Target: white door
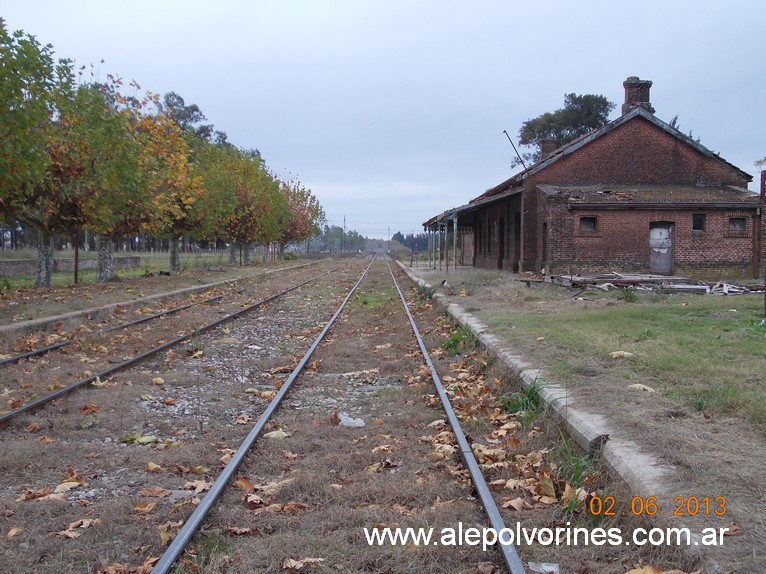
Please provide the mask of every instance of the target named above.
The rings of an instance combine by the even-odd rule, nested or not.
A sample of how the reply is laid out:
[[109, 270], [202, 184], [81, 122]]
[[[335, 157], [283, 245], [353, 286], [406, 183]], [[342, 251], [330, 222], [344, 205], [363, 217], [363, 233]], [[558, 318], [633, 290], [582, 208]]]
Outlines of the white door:
[[673, 230], [674, 224], [669, 222], [656, 222], [650, 224], [649, 250], [650, 252], [650, 273], [665, 275], [670, 275], [673, 271], [673, 251], [672, 246]]

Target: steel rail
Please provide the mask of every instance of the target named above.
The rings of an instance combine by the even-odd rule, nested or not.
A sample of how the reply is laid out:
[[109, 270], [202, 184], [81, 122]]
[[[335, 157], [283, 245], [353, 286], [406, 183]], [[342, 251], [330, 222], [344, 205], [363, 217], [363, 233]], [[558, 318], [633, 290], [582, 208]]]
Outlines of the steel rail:
[[[174, 314], [194, 306], [209, 303], [223, 298], [223, 294], [205, 300], [187, 304], [151, 315], [132, 321], [97, 330], [86, 335], [93, 336], [110, 332], [122, 329], [152, 320], [160, 317]], [[64, 347], [85, 337], [76, 337], [62, 342], [51, 345], [9, 357], [0, 361], [0, 367], [10, 363], [19, 361], [23, 359], [41, 355]]]
[[279, 406], [295, 380], [302, 371], [310, 358], [336, 320], [364, 278], [375, 259], [374, 256], [354, 286], [350, 290], [331, 318], [291, 373], [222, 471], [197, 507], [185, 522], [158, 562], [153, 567], [152, 574], [168, 574], [176, 561], [189, 543], [218, 499], [247, 454], [259, 437], [269, 419]]
[[182, 335], [105, 370], [82, 379], [68, 386], [62, 388], [23, 405], [0, 416], [0, 429], [4, 426], [6, 422], [26, 412], [40, 407], [45, 404], [97, 380], [129, 367], [195, 336], [199, 335], [213, 329], [226, 322], [239, 317], [253, 310], [336, 270], [335, 268], [284, 290], [239, 310], [222, 317], [213, 322], [193, 330], [186, 334]]
[[[467, 440], [444, 387], [432, 361], [402, 292], [397, 282], [387, 258], [386, 263], [422, 353], [430, 372], [431, 376], [445, 412], [457, 441], [462, 459], [469, 472], [475, 488], [495, 533], [499, 534], [506, 527], [498, 508], [492, 496], [479, 465]], [[524, 566], [513, 544], [505, 544], [499, 543], [498, 545], [510, 574], [525, 574]]]

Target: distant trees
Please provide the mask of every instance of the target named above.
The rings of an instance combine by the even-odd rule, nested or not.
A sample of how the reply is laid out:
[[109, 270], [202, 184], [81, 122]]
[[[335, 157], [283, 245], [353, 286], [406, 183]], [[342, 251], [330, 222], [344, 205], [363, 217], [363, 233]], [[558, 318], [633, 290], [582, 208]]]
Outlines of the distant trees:
[[424, 252], [428, 250], [428, 235], [424, 233], [415, 234], [411, 233], [404, 235], [400, 232], [397, 231], [391, 238], [392, 240], [397, 241], [404, 246], [415, 252]]
[[[520, 144], [537, 148], [532, 152], [523, 153], [522, 157], [530, 163], [534, 163], [540, 159], [540, 143], [544, 140], [553, 140], [558, 148], [591, 131], [605, 126], [609, 121], [608, 116], [616, 105], [603, 96], [590, 94], [580, 95], [572, 93], [565, 95], [564, 107], [553, 112], [547, 112], [523, 123], [518, 135]], [[512, 165], [520, 164], [517, 158]]]
[[[303, 241], [319, 234], [325, 213], [311, 191], [297, 181], [281, 182], [270, 173], [257, 150], [240, 150], [228, 142], [226, 134], [208, 124], [198, 105], [187, 105], [181, 96], [171, 91], [162, 100], [154, 94], [124, 96], [120, 79], [109, 75], [107, 83], [75, 83], [70, 61], [54, 62], [52, 50], [22, 32], [10, 34], [0, 18], [0, 220], [18, 237], [25, 227], [34, 228], [38, 238], [37, 287], [51, 286], [53, 236], [78, 236], [81, 228], [95, 234], [99, 250], [98, 280], [107, 281], [113, 277], [112, 250], [116, 239], [141, 235], [167, 239], [171, 250], [170, 271], [179, 271], [178, 245], [182, 236], [204, 240], [221, 239], [246, 248], [253, 243], [278, 243], [282, 250], [287, 243]], [[137, 95], [139, 86], [133, 82], [130, 87]]]

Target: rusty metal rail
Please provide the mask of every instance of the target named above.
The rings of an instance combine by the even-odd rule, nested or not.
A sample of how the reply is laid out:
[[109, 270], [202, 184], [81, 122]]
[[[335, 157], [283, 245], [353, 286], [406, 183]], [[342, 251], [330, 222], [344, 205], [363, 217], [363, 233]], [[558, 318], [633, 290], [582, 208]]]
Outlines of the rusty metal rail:
[[[87, 335], [93, 336], [123, 329], [153, 320], [158, 318], [175, 314], [187, 309], [198, 305], [207, 304], [223, 299], [223, 295], [218, 295], [201, 301], [190, 303], [164, 311], [150, 315], [125, 323], [97, 330]], [[0, 361], [0, 367], [12, 363], [28, 358], [39, 356], [66, 346], [80, 340], [80, 336], [48, 346], [18, 354], [4, 359]]]
[[218, 499], [249, 451], [258, 439], [264, 427], [278, 407], [296, 379], [301, 373], [311, 356], [343, 310], [349, 300], [361, 283], [375, 259], [374, 256], [354, 286], [350, 290], [333, 315], [300, 361], [290, 374], [270, 403], [234, 454], [203, 499], [183, 525], [178, 533], [152, 570], [152, 574], [166, 574], [170, 572], [175, 562], [187, 546]]
[[[469, 471], [474, 486], [492, 526], [495, 532], [499, 533], [506, 528], [504, 521], [494, 500], [477, 461], [463, 431], [459, 421], [452, 407], [444, 387], [432, 361], [402, 292], [394, 275], [387, 258], [386, 263], [422, 353], [430, 372], [433, 382], [459, 446], [459, 450], [464, 463]], [[524, 567], [513, 544], [502, 544], [498, 545], [504, 560], [511, 574], [525, 574]]]

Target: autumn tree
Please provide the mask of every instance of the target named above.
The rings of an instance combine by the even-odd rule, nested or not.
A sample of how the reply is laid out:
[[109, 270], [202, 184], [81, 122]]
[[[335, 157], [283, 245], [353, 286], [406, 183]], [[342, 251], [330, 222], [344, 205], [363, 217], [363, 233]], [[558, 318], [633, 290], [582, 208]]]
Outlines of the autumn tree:
[[232, 249], [237, 245], [244, 249], [247, 264], [250, 245], [254, 243], [265, 244], [279, 240], [283, 231], [289, 220], [289, 207], [286, 196], [281, 192], [279, 182], [268, 172], [259, 154], [252, 152], [240, 152], [240, 160], [237, 165], [235, 188], [236, 206], [225, 227], [226, 239], [231, 242], [230, 261], [235, 253]]
[[140, 168], [147, 180], [149, 195], [148, 205], [152, 218], [144, 227], [149, 233], [168, 238], [170, 242], [170, 270], [177, 273], [180, 269], [178, 243], [182, 235], [193, 231], [195, 222], [192, 213], [192, 207], [199, 199], [203, 192], [202, 182], [199, 176], [195, 174], [189, 158], [190, 151], [181, 129], [175, 121], [167, 114], [159, 112], [155, 114], [144, 114], [135, 123], [141, 148], [139, 162]]
[[279, 239], [280, 254], [284, 256], [284, 249], [287, 244], [293, 242], [301, 242], [313, 238], [320, 234], [322, 225], [325, 220], [325, 213], [319, 202], [309, 189], [305, 188], [298, 180], [287, 182], [281, 182], [281, 189], [287, 201], [289, 212], [289, 219]]
[[[529, 162], [533, 163], [540, 160], [540, 143], [544, 140], [553, 140], [557, 147], [565, 145], [580, 136], [602, 127], [609, 122], [608, 116], [616, 105], [603, 96], [590, 94], [580, 95], [572, 93], [565, 95], [564, 107], [553, 112], [547, 112], [523, 123], [518, 134], [520, 145], [537, 148], [532, 152], [523, 154], [523, 158]], [[516, 160], [513, 165], [517, 165], [521, 162]]]

